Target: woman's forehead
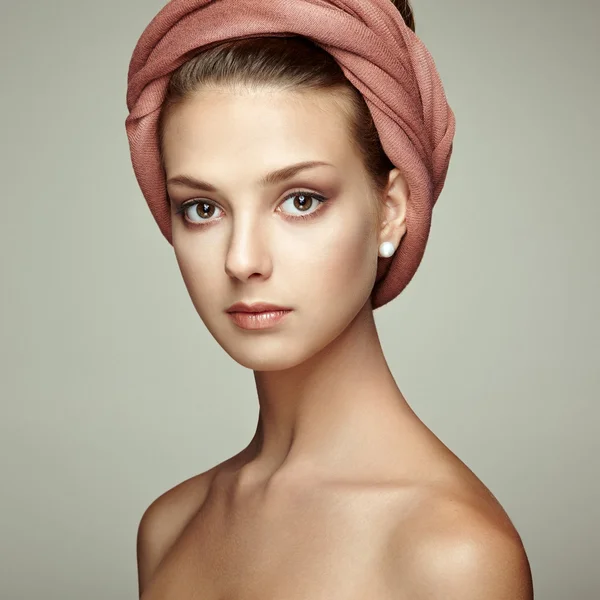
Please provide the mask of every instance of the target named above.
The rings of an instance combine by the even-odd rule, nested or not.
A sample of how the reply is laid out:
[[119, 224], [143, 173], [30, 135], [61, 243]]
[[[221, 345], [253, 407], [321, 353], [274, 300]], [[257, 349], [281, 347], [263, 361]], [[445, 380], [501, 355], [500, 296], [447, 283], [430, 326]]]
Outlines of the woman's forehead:
[[[343, 166], [352, 156], [354, 149], [349, 140], [345, 114], [334, 101], [323, 98], [313, 99], [307, 93], [306, 98], [290, 99], [291, 93], [242, 95], [217, 93], [212, 95], [208, 92], [192, 97], [173, 107], [165, 119], [163, 135], [163, 149], [165, 157], [165, 165], [174, 169], [176, 165], [203, 160], [213, 160], [221, 163], [224, 158], [232, 163], [258, 156], [272, 164], [284, 164], [304, 160], [320, 160]], [[324, 107], [327, 102], [331, 104], [330, 108]]]

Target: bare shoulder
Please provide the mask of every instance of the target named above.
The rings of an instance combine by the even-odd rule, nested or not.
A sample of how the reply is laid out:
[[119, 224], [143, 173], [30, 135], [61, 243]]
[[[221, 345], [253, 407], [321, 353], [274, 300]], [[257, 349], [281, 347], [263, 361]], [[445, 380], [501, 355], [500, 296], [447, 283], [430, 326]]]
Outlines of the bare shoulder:
[[150, 503], [142, 515], [138, 528], [138, 541], [157, 541], [175, 537], [200, 507], [209, 486], [211, 470], [192, 477], [176, 485], [163, 493]]
[[223, 466], [232, 459], [229, 459], [204, 472], [189, 478], [171, 488], [160, 495], [146, 508], [139, 522], [136, 541], [139, 591], [140, 596], [162, 561], [195, 516], [200, 510], [209, 492], [211, 483], [216, 475]]
[[142, 516], [138, 526], [136, 546], [137, 550], [138, 582], [140, 597], [162, 560], [181, 534], [192, 517], [199, 510], [209, 484], [209, 470], [184, 481], [163, 493], [148, 506]]
[[482, 503], [479, 499], [451, 493], [430, 497], [410, 518], [410, 526], [406, 523], [395, 532], [387, 564], [391, 585], [401, 596], [413, 599], [474, 600], [533, 600], [533, 590], [530, 566], [521, 538], [499, 505], [497, 510], [490, 509], [489, 503]]

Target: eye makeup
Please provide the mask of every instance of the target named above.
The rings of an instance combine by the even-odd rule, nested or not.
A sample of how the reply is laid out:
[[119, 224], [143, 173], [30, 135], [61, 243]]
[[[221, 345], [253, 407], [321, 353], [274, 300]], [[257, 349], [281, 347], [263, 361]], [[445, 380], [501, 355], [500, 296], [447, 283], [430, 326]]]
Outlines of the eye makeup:
[[[299, 214], [292, 216], [288, 213], [283, 213], [285, 219], [290, 221], [301, 220], [305, 220], [315, 218], [321, 214], [324, 209], [323, 204], [329, 199], [321, 195], [304, 190], [300, 190], [289, 193], [283, 200], [280, 205], [297, 196], [307, 197], [317, 201], [319, 205], [317, 209], [307, 214]], [[221, 219], [202, 219], [198, 222], [193, 222], [186, 218], [184, 213], [191, 207], [201, 203], [211, 206], [215, 206], [222, 210], [214, 201], [205, 199], [193, 199], [182, 203], [180, 207], [174, 211], [178, 215], [182, 215], [182, 219], [188, 227], [204, 227]]]

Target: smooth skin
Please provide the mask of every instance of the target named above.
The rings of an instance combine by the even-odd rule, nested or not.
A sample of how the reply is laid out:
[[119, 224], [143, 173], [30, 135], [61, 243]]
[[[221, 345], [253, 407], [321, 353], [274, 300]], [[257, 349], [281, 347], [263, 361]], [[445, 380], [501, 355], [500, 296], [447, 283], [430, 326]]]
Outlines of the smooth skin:
[[[174, 108], [166, 121], [163, 150], [172, 212], [173, 246], [183, 279], [198, 314], [217, 342], [236, 362], [254, 372], [260, 411], [255, 437], [240, 453], [162, 494], [146, 510], [139, 525], [137, 545], [140, 597], [146, 600], [530, 600], [533, 596], [530, 569], [521, 539], [503, 508], [481, 481], [430, 431], [409, 406], [394, 379], [382, 351], [369, 298], [375, 280], [379, 245], [388, 240], [397, 248], [406, 230], [407, 184], [398, 169], [391, 170], [380, 214], [361, 159], [350, 143], [340, 98], [331, 93], [209, 88]], [[270, 330], [250, 331], [239, 328], [223, 311], [235, 301], [265, 301], [294, 308], [284, 321]], [[260, 185], [265, 174], [303, 161], [322, 161], [330, 164], [304, 169], [277, 183]], [[311, 199], [302, 208], [293, 192], [313, 193], [328, 199], [323, 204]], [[211, 184], [212, 190], [172, 181], [183, 176]], [[202, 200], [179, 215], [176, 211], [187, 200]], [[316, 212], [315, 218], [303, 220], [298, 216]]]

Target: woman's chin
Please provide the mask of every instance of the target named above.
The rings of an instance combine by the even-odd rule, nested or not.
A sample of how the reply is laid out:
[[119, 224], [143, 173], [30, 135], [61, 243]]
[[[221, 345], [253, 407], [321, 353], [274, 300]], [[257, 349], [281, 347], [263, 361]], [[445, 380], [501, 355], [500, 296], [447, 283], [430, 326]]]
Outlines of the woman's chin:
[[216, 340], [225, 352], [235, 361], [242, 366], [257, 371], [278, 371], [292, 368], [310, 358], [310, 349], [303, 346], [297, 336], [274, 336], [270, 338], [262, 333], [246, 336], [240, 339], [239, 335], [214, 336]]
[[274, 353], [265, 352], [257, 348], [253, 351], [243, 353], [238, 349], [234, 352], [228, 352], [230, 357], [242, 366], [255, 371], [280, 371], [292, 368], [302, 361], [296, 360], [292, 360], [289, 355], [282, 356], [280, 352], [275, 351]]

